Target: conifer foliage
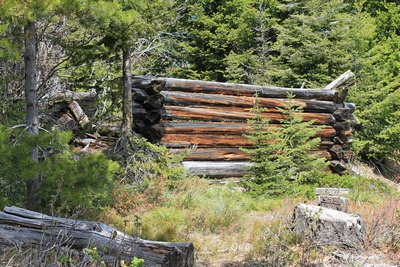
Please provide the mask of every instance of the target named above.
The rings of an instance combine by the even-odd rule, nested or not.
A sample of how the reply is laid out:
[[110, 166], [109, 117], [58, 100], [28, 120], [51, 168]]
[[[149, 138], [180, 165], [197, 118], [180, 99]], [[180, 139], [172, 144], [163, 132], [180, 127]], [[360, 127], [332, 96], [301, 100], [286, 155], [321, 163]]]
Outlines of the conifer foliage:
[[316, 133], [320, 130], [320, 127], [312, 127], [313, 121], [307, 122], [303, 122], [301, 114], [303, 109], [295, 105], [293, 95], [289, 93], [287, 103], [278, 109], [286, 116], [281, 121], [280, 127], [272, 127], [266, 119], [262, 115], [266, 109], [257, 105], [253, 108], [254, 118], [249, 120], [252, 130], [245, 134], [254, 145], [253, 148], [243, 148], [242, 150], [251, 155], [251, 160], [252, 164], [248, 169], [248, 171], [241, 183], [250, 191], [256, 194], [279, 195], [285, 194], [291, 192], [292, 185], [311, 184], [316, 183], [316, 178], [318, 173], [326, 169], [328, 163], [324, 159], [309, 153], [314, 148], [318, 146], [320, 139], [315, 137]]

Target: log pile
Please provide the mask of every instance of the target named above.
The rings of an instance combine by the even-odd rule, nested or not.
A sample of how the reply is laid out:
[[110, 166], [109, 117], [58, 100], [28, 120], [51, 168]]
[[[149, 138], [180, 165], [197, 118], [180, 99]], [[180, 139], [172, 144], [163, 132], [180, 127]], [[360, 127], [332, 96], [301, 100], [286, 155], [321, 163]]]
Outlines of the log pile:
[[[351, 134], [353, 127], [357, 122], [354, 115], [355, 105], [345, 102], [349, 81], [354, 75], [348, 71], [323, 89], [307, 89], [223, 83], [180, 79], [139, 76], [133, 76], [132, 81], [133, 99], [134, 103], [132, 108], [136, 133], [143, 135], [151, 142], [161, 144], [178, 151], [193, 145], [198, 146], [184, 161], [190, 161], [191, 168], [195, 171], [197, 165], [201, 170], [207, 165], [211, 170], [213, 164], [229, 161], [241, 162], [244, 166], [248, 160], [248, 155], [240, 151], [239, 147], [248, 147], [252, 145], [243, 134], [251, 129], [246, 121], [255, 115], [251, 110], [254, 106], [256, 92], [258, 96], [258, 105], [268, 109], [261, 115], [269, 120], [271, 126], [278, 127], [284, 115], [277, 108], [288, 103], [287, 95], [291, 92], [295, 97], [295, 103], [303, 108], [301, 115], [304, 121], [314, 121], [314, 127], [323, 126], [316, 136], [322, 138], [319, 147], [311, 152], [330, 161], [330, 167], [333, 172], [342, 174], [347, 172], [346, 164], [353, 158], [353, 152], [348, 148], [352, 141]], [[202, 174], [213, 176], [211, 171]], [[224, 176], [219, 170], [218, 178]], [[236, 176], [242, 176], [242, 172], [238, 171]], [[228, 170], [230, 177], [232, 172]]]

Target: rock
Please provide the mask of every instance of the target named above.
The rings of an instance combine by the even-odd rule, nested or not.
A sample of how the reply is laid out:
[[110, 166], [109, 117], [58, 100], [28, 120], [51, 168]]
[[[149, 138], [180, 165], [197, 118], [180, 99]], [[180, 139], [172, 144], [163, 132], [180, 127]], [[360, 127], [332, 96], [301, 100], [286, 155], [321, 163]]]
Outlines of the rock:
[[366, 233], [366, 227], [364, 219], [359, 215], [347, 213], [315, 205], [300, 204], [295, 207], [292, 222], [291, 228], [293, 232], [303, 235], [306, 238], [310, 238], [318, 246], [330, 246], [332, 245], [340, 248], [353, 249], [362, 251]]

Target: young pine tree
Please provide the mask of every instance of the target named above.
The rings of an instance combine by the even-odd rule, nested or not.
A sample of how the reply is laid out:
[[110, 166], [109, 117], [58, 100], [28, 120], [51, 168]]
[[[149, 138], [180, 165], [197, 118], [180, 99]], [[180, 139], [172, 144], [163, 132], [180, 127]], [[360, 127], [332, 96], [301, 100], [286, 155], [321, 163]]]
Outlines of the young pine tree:
[[320, 142], [320, 138], [314, 137], [321, 128], [312, 126], [314, 121], [304, 122], [301, 115], [303, 109], [296, 105], [293, 95], [289, 93], [287, 103], [278, 109], [285, 115], [281, 121], [279, 127], [273, 126], [262, 116], [266, 109], [258, 106], [258, 100], [253, 110], [254, 114], [254, 118], [249, 120], [252, 130], [244, 135], [254, 144], [252, 148], [243, 148], [242, 150], [250, 155], [250, 159], [252, 163], [242, 181], [243, 186], [256, 195], [264, 194], [271, 195], [282, 195], [290, 192], [293, 187], [297, 185], [314, 183], [318, 173], [326, 169], [327, 163], [324, 158], [318, 158], [317, 155], [310, 153], [311, 149], [316, 148]]

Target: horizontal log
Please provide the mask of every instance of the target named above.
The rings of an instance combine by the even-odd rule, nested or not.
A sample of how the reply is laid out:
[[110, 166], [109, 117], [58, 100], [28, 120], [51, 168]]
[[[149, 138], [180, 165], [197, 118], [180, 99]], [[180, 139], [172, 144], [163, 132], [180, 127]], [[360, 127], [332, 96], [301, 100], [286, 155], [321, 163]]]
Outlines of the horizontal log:
[[[165, 97], [165, 101], [166, 105], [179, 106], [208, 105], [240, 107], [251, 108], [255, 106], [256, 102], [256, 98], [247, 96], [217, 95], [198, 93], [194, 93], [171, 91], [163, 91], [162, 93]], [[337, 110], [337, 106], [332, 101], [295, 99], [291, 100], [292, 104], [302, 108], [306, 112], [319, 112], [332, 113]], [[288, 106], [290, 104], [290, 100], [286, 98], [266, 98], [258, 97], [257, 101], [258, 107], [268, 108], [272, 108]]]
[[88, 101], [92, 102], [96, 100], [97, 95], [95, 91], [89, 92], [77, 92], [66, 90], [67, 91], [57, 92], [49, 96], [49, 101], [63, 101], [68, 102], [73, 100], [76, 101]]
[[[188, 147], [192, 145], [196, 145], [199, 147], [217, 148], [218, 147], [250, 147], [253, 145], [247, 137], [240, 135], [223, 135], [201, 134], [194, 135], [190, 134], [164, 134], [161, 139], [160, 144], [164, 145], [170, 148], [183, 148]], [[328, 140], [321, 140], [319, 147], [322, 148], [330, 148], [334, 143]]]
[[[249, 154], [245, 153], [238, 148], [228, 148], [224, 147], [222, 148], [197, 148], [192, 150], [190, 154], [186, 156], [184, 160], [189, 161], [244, 161], [249, 160]], [[332, 158], [329, 152], [325, 150], [313, 150], [309, 153], [315, 155], [318, 157], [325, 158], [329, 160]], [[177, 153], [182, 153], [186, 150], [182, 148], [180, 149], [172, 149], [172, 152]]]
[[243, 84], [238, 84], [192, 80], [169, 78], [161, 78], [141, 76], [132, 76], [133, 87], [147, 89], [151, 83], [161, 83], [165, 82], [165, 86], [163, 88], [159, 87], [159, 93], [161, 90], [170, 91], [177, 91], [201, 93], [230, 95], [243, 96], [253, 96], [257, 93], [260, 97], [275, 98], [286, 98], [289, 92], [299, 99], [311, 99], [328, 100], [332, 101], [337, 90], [319, 89], [307, 89], [287, 88], [271, 86], [263, 86]]
[[[153, 126], [152, 129], [161, 133], [159, 135], [168, 134], [216, 134], [242, 135], [251, 131], [251, 125], [244, 123], [232, 123], [224, 122], [226, 123], [210, 122], [179, 122], [161, 121], [160, 123]], [[334, 137], [336, 133], [335, 129], [331, 126], [316, 126], [312, 125], [311, 128], [322, 127], [316, 135], [316, 137]], [[277, 128], [282, 126], [279, 124], [270, 124], [269, 127]]]
[[16, 207], [5, 207], [3, 212], [0, 212], [0, 243], [8, 245], [35, 246], [49, 246], [53, 245], [66, 246], [77, 249], [81, 249], [89, 247], [96, 247], [100, 253], [104, 253], [105, 256], [113, 256], [120, 259], [130, 261], [135, 257], [144, 259], [144, 266], [165, 267], [174, 267], [176, 266], [189, 267], [193, 266], [194, 257], [193, 256], [194, 249], [192, 243], [176, 242], [161, 242], [144, 240], [127, 235], [111, 227], [101, 223], [48, 216], [40, 213], [34, 212]]
[[[228, 121], [246, 121], [254, 117], [254, 113], [248, 109], [242, 108], [243, 109], [228, 107], [223, 108], [213, 107], [196, 107], [198, 108], [191, 107], [165, 106], [161, 111], [161, 119], [168, 120], [198, 120], [219, 122]], [[314, 121], [314, 124], [319, 125], [332, 125], [336, 122], [332, 114], [322, 113], [304, 113], [296, 113], [302, 116], [303, 121]], [[273, 113], [265, 112], [260, 115], [271, 123], [279, 123], [285, 116], [280, 113]]]
[[223, 162], [201, 161], [183, 161], [182, 164], [187, 172], [193, 175], [200, 176], [204, 176], [212, 178], [242, 177], [246, 173], [245, 168], [251, 166], [251, 163], [246, 161], [242, 162]]

